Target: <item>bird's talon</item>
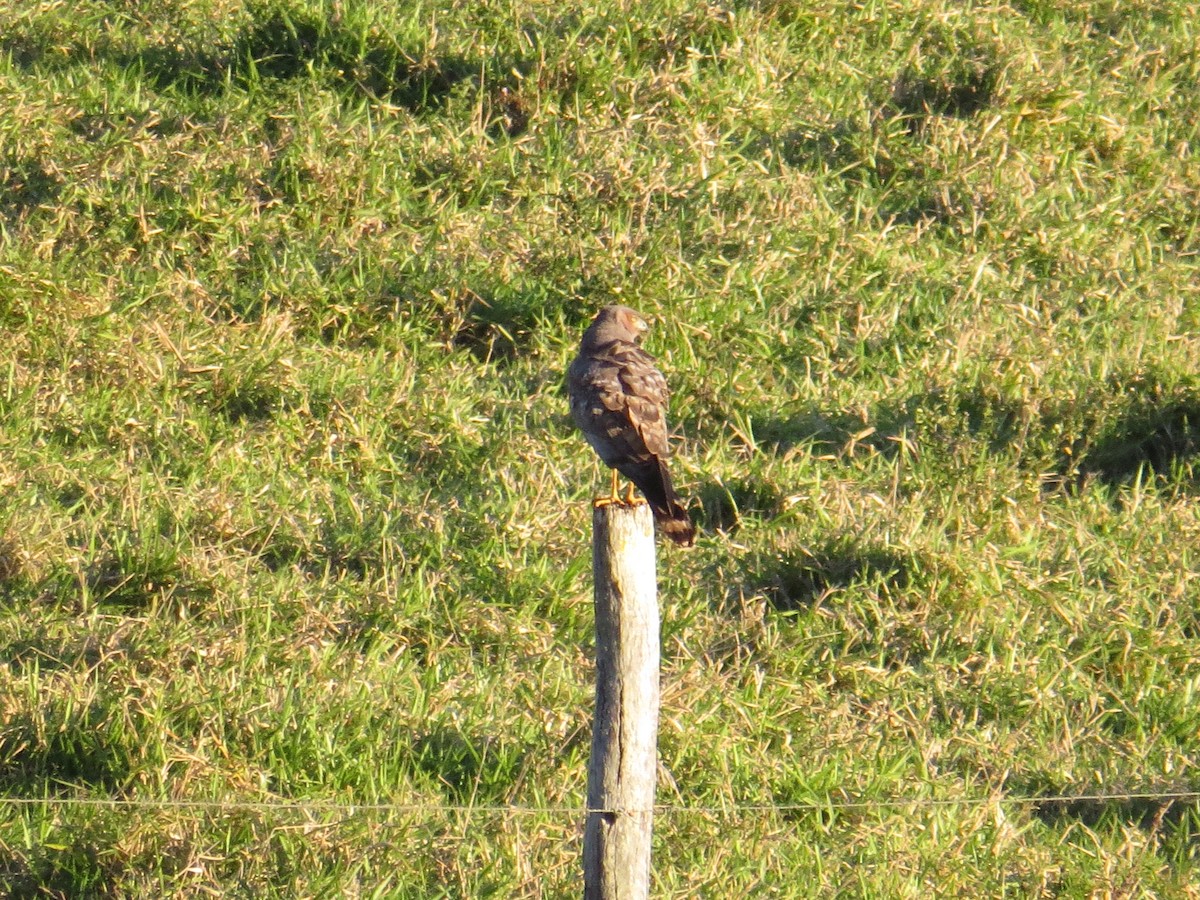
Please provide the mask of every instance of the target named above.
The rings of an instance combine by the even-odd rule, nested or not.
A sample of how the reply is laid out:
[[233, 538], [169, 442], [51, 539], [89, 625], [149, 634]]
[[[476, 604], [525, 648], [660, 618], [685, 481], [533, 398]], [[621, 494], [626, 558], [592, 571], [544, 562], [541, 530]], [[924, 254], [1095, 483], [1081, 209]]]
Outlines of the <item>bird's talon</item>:
[[593, 508], [602, 508], [610, 506], [637, 507], [647, 503], [646, 499], [633, 495], [631, 490], [624, 496], [612, 496], [606, 495], [594, 498], [592, 502]]

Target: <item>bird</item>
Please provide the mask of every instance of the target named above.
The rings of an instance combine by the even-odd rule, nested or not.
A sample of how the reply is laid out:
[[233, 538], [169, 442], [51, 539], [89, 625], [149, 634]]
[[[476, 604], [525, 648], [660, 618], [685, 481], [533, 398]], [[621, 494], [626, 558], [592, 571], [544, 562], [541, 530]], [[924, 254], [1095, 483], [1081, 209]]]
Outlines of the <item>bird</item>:
[[[611, 305], [601, 309], [584, 332], [578, 354], [568, 369], [568, 391], [573, 421], [602, 461], [613, 469], [611, 494], [594, 500], [596, 506], [620, 503], [635, 505], [634, 486], [638, 488], [648, 502], [661, 532], [680, 546], [692, 546], [697, 531], [674, 488], [667, 464], [669, 442], [666, 415], [669, 394], [666, 380], [657, 367], [655, 358], [639, 346], [649, 324], [645, 317], [627, 306]], [[623, 500], [618, 493], [618, 471], [632, 482]]]

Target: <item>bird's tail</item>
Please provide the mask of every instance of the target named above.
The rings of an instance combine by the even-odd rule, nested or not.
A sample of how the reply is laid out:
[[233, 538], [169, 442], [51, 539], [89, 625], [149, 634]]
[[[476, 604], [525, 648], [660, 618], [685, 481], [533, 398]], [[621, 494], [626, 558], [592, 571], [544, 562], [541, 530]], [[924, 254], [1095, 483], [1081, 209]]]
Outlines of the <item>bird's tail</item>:
[[661, 532], [676, 543], [685, 546], [692, 546], [695, 540], [696, 529], [675, 490], [667, 467], [660, 459], [637, 467], [635, 471], [624, 472], [642, 492], [650, 506]]

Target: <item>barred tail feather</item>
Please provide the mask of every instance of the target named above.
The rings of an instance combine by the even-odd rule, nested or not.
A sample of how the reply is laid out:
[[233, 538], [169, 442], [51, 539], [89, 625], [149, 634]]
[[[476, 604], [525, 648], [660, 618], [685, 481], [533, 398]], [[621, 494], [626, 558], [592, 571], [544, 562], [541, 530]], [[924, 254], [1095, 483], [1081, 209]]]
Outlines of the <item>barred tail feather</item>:
[[652, 462], [634, 466], [624, 466], [620, 469], [642, 492], [650, 506], [661, 532], [676, 543], [685, 546], [694, 545], [696, 530], [673, 487], [669, 472], [664, 462], [656, 459]]
[[658, 511], [654, 510], [662, 533], [679, 545], [690, 547], [695, 543], [696, 530], [686, 511], [676, 503], [670, 513], [670, 517], [657, 516]]

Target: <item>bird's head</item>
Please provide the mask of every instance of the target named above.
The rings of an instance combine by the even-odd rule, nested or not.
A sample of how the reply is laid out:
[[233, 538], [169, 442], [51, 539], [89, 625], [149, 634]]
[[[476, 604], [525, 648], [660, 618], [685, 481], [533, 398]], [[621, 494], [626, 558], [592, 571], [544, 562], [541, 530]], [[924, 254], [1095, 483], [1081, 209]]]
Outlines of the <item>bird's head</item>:
[[596, 334], [614, 334], [638, 344], [651, 326], [647, 318], [629, 307], [618, 305], [611, 305], [601, 309], [595, 318], [589, 330]]

